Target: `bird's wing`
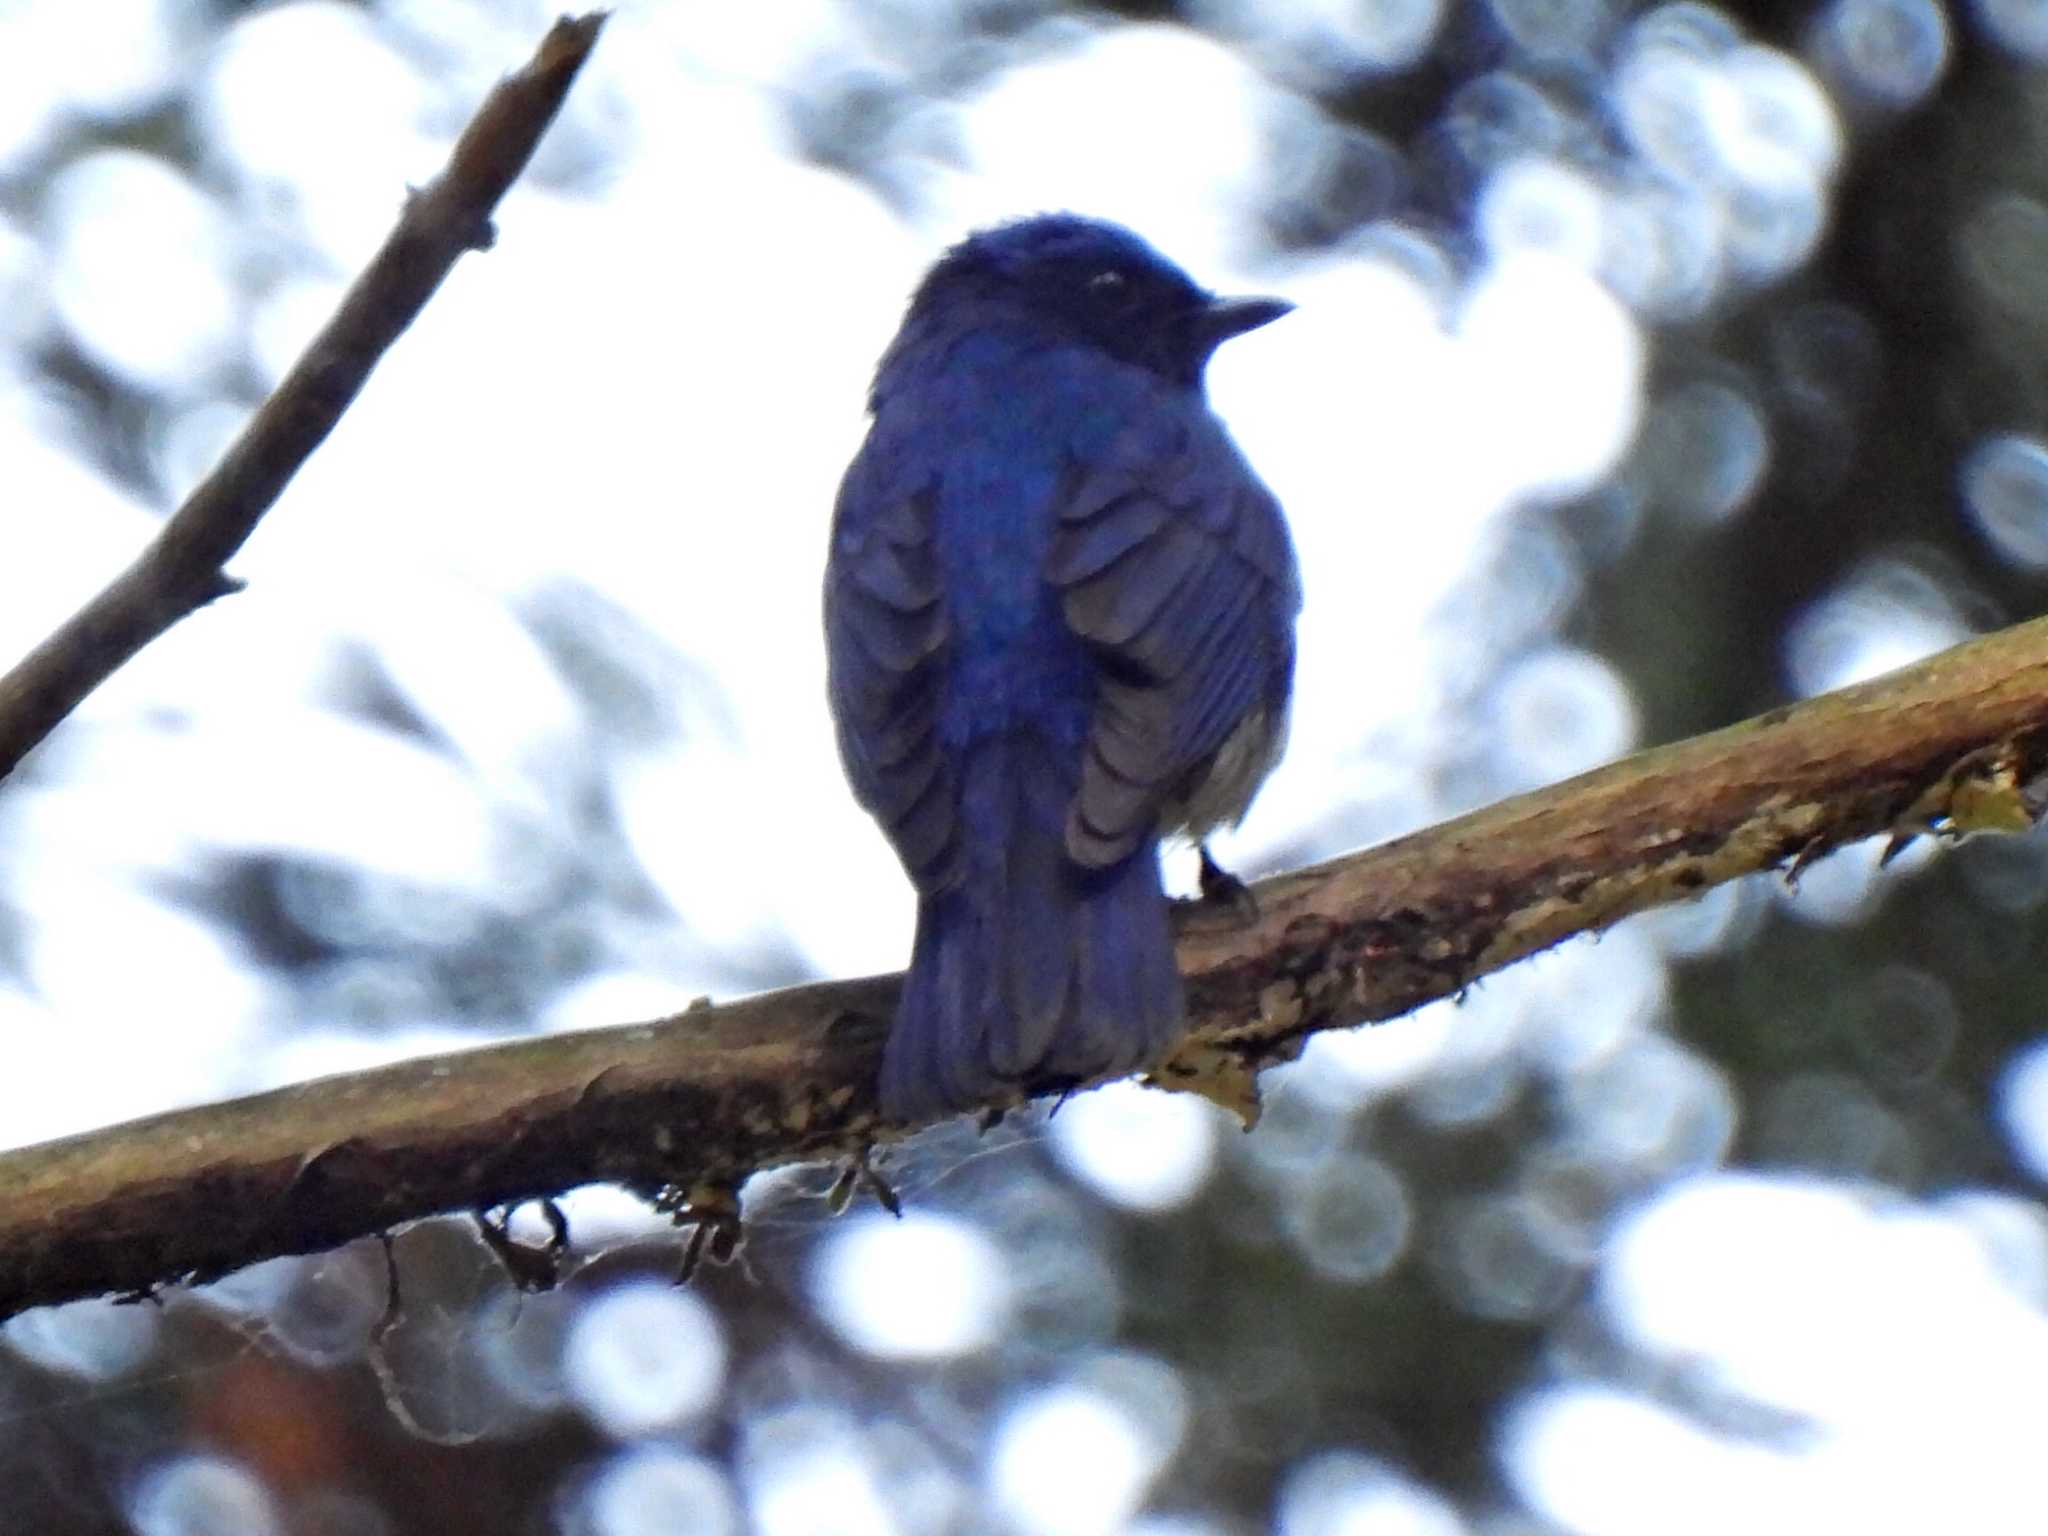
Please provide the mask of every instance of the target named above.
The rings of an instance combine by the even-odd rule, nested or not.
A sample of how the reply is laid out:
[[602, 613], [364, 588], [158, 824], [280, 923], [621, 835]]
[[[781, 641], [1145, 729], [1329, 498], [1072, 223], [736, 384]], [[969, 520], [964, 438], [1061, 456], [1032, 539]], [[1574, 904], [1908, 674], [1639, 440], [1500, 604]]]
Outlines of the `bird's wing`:
[[934, 542], [932, 489], [894, 486], [857, 460], [841, 489], [825, 586], [825, 614], [830, 697], [842, 753], [856, 797], [879, 821], [920, 891], [931, 892], [954, 882], [957, 859], [956, 795], [937, 729], [943, 657], [949, 638]]
[[1238, 728], [1264, 710], [1277, 731], [1292, 665], [1292, 621], [1300, 599], [1294, 558], [1278, 504], [1216, 425], [1192, 422], [1170, 447], [1148, 433], [1077, 477], [1060, 512], [1047, 575], [1062, 592], [1064, 618], [1098, 660], [1100, 689], [1067, 836], [1070, 857], [1100, 868], [1125, 857], [1153, 828], [1164, 805], [1187, 794]]

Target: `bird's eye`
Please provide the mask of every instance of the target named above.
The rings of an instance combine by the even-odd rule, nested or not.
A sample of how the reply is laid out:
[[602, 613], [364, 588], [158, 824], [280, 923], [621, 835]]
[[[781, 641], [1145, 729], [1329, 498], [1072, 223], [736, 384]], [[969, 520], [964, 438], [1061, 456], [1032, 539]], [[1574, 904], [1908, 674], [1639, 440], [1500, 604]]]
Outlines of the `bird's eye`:
[[1089, 279], [1088, 289], [1095, 297], [1113, 300], [1121, 298], [1127, 287], [1126, 277], [1121, 271], [1110, 269], [1097, 273]]

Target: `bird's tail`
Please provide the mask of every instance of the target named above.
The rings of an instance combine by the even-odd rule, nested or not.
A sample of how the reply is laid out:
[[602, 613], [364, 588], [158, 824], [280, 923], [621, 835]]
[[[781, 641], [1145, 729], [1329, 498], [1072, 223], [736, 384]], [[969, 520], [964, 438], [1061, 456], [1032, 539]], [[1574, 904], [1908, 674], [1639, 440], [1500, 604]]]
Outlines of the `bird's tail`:
[[970, 1105], [1005, 1083], [1036, 1073], [1080, 1079], [1136, 1067], [1161, 1052], [1184, 1025], [1184, 1002], [1154, 842], [1146, 839], [1125, 861], [1104, 870], [1086, 870], [1066, 857], [1064, 827], [1073, 778], [1035, 738], [1012, 736], [984, 742], [965, 764], [959, 809], [964, 858], [960, 882], [920, 902], [916, 939], [899, 1011], [886, 1046], [881, 1082], [882, 1108], [893, 1117], [921, 1118]]

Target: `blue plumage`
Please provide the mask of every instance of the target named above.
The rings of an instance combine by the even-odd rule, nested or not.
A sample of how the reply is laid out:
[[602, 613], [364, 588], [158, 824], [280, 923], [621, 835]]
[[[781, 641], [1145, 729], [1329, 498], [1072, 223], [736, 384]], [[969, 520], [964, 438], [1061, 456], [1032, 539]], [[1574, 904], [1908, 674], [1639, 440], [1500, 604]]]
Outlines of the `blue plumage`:
[[1078, 1079], [1138, 1066], [1160, 1054], [1183, 1027], [1184, 1007], [1156, 854], [1162, 834], [1201, 835], [1241, 817], [1284, 742], [1300, 584], [1281, 511], [1206, 405], [1201, 372], [1219, 342], [1287, 312], [1280, 300], [1217, 300], [1126, 229], [1059, 214], [984, 230], [949, 251], [922, 282], [871, 390], [872, 427], [838, 495], [824, 596], [831, 697], [842, 755], [857, 798], [881, 822], [919, 893], [918, 931], [903, 999], [886, 1046], [880, 1093], [885, 1113], [911, 1119], [966, 1106], [1032, 1073]]

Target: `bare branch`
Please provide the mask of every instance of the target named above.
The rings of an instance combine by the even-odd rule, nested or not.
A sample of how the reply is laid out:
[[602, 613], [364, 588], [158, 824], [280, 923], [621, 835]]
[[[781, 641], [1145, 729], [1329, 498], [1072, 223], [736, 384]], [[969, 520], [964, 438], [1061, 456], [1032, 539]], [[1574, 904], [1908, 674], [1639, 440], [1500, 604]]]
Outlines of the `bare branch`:
[[443, 172], [423, 190], [409, 195], [402, 217], [329, 321], [209, 475], [186, 499], [134, 563], [0, 679], [0, 780], [89, 694], [134, 654], [176, 622], [239, 585], [222, 569], [348, 407], [383, 354], [418, 314], [462, 253], [492, 243], [491, 213], [531, 155], [597, 40], [603, 14], [557, 21], [530, 62], [493, 89], [459, 139]]
[[[649, 1023], [509, 1044], [329, 1079], [0, 1155], [0, 1316], [37, 1303], [213, 1276], [267, 1256], [321, 1250], [432, 1212], [479, 1209], [611, 1179], [651, 1194], [664, 1189], [715, 1216], [747, 1173], [776, 1163], [854, 1153], [910, 1129], [878, 1121], [872, 1085], [900, 977], [799, 987]], [[1633, 758], [1376, 848], [1260, 883], [1252, 925], [1190, 924], [1179, 945], [1194, 1028], [1157, 1076], [1242, 1104], [1258, 1066], [1290, 1055], [1310, 1031], [1397, 1016], [1565, 938], [1755, 871], [1794, 865], [1869, 835], [2027, 827], [2040, 811], [2032, 787], [2048, 768], [2048, 619], [1979, 639], [1898, 674]], [[1034, 1081], [1034, 1094], [1072, 1086]]]

